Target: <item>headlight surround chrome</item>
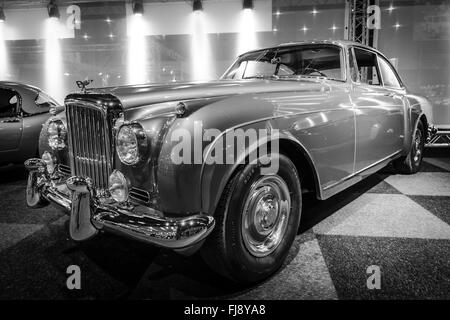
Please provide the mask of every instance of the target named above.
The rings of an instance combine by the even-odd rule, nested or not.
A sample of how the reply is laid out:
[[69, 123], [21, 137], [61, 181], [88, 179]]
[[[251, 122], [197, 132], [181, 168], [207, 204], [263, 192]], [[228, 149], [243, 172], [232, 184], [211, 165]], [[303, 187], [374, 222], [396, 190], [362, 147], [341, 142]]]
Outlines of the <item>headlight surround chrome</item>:
[[61, 150], [65, 148], [66, 148], [67, 144], [66, 143], [67, 131], [65, 127], [63, 122], [59, 119], [55, 119], [50, 121], [47, 128], [48, 140], [48, 145], [54, 150]]
[[110, 175], [108, 181], [109, 192], [112, 198], [116, 201], [120, 203], [125, 202], [128, 200], [129, 194], [129, 185], [130, 185], [129, 181], [122, 172], [118, 170], [114, 170]]
[[116, 151], [121, 162], [127, 165], [135, 165], [142, 162], [146, 159], [146, 155], [148, 150], [148, 141], [147, 136], [144, 130], [140, 124], [136, 123], [122, 125], [119, 129], [116, 138]]

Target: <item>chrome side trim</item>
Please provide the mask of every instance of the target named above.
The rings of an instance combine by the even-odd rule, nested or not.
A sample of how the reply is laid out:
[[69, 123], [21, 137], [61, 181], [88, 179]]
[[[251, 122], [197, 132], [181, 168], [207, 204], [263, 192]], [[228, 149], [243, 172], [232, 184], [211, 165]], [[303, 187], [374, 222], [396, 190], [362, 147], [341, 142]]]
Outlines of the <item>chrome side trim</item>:
[[[383, 167], [396, 156], [401, 154], [403, 150], [398, 150], [390, 155], [352, 174], [347, 176], [336, 182], [323, 188], [322, 198], [320, 199], [324, 200], [362, 180], [361, 174], [370, 171], [376, 172]], [[336, 188], [342, 185], [344, 186], [340, 188]], [[368, 175], [372, 174], [372, 172], [366, 174]], [[331, 190], [335, 188], [337, 190]]]

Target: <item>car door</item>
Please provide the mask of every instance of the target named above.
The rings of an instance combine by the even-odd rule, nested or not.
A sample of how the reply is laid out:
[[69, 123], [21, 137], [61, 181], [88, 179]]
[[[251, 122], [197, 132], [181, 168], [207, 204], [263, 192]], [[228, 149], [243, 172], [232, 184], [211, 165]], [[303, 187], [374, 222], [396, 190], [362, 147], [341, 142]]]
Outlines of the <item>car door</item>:
[[[392, 77], [389, 72], [386, 65], [386, 61], [380, 61], [377, 53], [370, 50], [358, 47], [353, 47], [352, 54], [357, 72], [357, 78], [353, 85], [351, 96], [355, 110], [356, 130], [355, 172], [360, 171], [400, 151], [402, 148], [404, 136], [404, 97], [401, 93], [401, 88], [393, 88], [387, 85]], [[382, 82], [386, 76], [386, 83]]]
[[17, 150], [19, 147], [22, 135], [22, 119], [20, 109], [20, 96], [13, 90], [5, 88], [0, 88], [0, 152], [3, 152]]

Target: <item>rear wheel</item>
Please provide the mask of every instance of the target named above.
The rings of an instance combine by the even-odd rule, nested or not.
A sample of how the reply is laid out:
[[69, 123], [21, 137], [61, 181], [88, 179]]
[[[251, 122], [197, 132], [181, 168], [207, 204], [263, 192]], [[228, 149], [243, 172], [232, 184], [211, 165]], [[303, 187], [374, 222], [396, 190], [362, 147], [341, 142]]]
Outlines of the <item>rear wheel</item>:
[[216, 212], [216, 226], [212, 233], [207, 239], [201, 251], [202, 255], [211, 268], [226, 277], [238, 282], [256, 282], [268, 277], [280, 267], [286, 257], [297, 232], [300, 220], [301, 206], [301, 192], [300, 183], [297, 171], [293, 163], [285, 155], [279, 155], [279, 169], [276, 174], [268, 175], [262, 175], [260, 166], [256, 164], [249, 164], [240, 170], [228, 184], [223, 194]]
[[395, 169], [400, 173], [405, 174], [412, 174], [418, 172], [420, 169], [423, 157], [424, 146], [425, 144], [426, 136], [423, 124], [420, 120], [414, 133], [412, 144], [410, 152], [406, 157], [402, 157], [398, 159], [394, 160], [393, 164]]

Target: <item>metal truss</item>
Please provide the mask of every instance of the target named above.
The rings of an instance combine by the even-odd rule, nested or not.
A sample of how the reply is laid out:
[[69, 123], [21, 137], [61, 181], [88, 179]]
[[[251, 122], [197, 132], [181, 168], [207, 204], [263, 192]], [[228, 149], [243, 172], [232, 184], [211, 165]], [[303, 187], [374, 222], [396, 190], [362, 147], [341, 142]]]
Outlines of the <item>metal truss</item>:
[[437, 128], [436, 131], [431, 133], [431, 137], [429, 141], [427, 142], [426, 146], [429, 147], [450, 147], [450, 127], [446, 128]]
[[378, 5], [380, 1], [376, 0], [346, 0], [345, 5], [345, 39], [353, 41], [376, 48], [378, 40], [378, 29], [369, 29], [367, 25], [368, 13], [368, 6], [373, 5]]

